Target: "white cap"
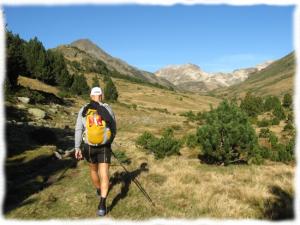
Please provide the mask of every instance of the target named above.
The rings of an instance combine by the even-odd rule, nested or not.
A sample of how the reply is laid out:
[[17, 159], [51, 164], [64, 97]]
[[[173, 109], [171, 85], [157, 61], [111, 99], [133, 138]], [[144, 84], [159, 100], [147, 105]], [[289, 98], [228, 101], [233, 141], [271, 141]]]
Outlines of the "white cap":
[[91, 95], [102, 95], [102, 89], [99, 87], [93, 87], [91, 90], [90, 96]]

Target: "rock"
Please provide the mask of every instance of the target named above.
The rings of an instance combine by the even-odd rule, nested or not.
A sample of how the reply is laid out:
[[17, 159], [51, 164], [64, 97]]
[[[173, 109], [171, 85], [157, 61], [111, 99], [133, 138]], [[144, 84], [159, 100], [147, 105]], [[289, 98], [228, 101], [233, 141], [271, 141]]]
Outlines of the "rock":
[[17, 97], [17, 99], [21, 102], [25, 104], [28, 104], [30, 102], [30, 98], [26, 97]]
[[33, 115], [36, 119], [41, 119], [45, 118], [46, 114], [45, 111], [42, 110], [37, 108], [30, 108], [29, 107], [28, 112]]
[[23, 104], [18, 104], [15, 106], [19, 109], [26, 109], [26, 106]]
[[59, 111], [55, 108], [50, 108], [49, 111], [55, 114]]
[[29, 126], [35, 126], [36, 124], [36, 122], [31, 121], [27, 123]]

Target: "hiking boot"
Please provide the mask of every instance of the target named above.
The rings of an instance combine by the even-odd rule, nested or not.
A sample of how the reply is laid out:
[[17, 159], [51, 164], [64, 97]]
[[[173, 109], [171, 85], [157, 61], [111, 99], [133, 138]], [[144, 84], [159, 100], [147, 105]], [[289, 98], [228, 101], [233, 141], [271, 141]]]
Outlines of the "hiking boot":
[[100, 216], [105, 216], [107, 212], [106, 203], [106, 198], [101, 197], [98, 207], [97, 215], [98, 214]]
[[104, 209], [98, 209], [97, 213], [99, 217], [100, 216], [105, 216], [107, 211], [106, 208], [102, 208]]

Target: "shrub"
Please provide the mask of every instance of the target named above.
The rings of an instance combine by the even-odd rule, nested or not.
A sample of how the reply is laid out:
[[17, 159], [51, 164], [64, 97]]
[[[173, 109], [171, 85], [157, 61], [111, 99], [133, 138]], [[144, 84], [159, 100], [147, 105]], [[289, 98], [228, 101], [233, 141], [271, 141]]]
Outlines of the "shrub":
[[197, 146], [198, 144], [197, 136], [194, 134], [190, 134], [186, 136], [185, 139], [185, 143], [189, 148], [193, 148]]
[[173, 130], [171, 129], [167, 129], [163, 132], [163, 136], [161, 138], [157, 138], [152, 134], [148, 132], [144, 132], [136, 141], [136, 144], [141, 146], [145, 149], [154, 154], [155, 159], [161, 159], [167, 156], [169, 156], [175, 154], [179, 154], [179, 151], [182, 144], [181, 142], [173, 137]]
[[287, 119], [288, 121], [293, 122], [294, 120], [294, 114], [292, 112], [288, 114]]
[[199, 127], [196, 134], [199, 142], [201, 145], [204, 156], [212, 159], [216, 163], [220, 163], [229, 164], [238, 161], [254, 162], [259, 161], [260, 158], [258, 146], [258, 140], [255, 131], [252, 127], [246, 114], [242, 111], [235, 104], [224, 101], [215, 109], [211, 109], [211, 111], [207, 113], [205, 117], [206, 125]]
[[272, 125], [279, 125], [280, 121], [277, 117], [276, 117], [272, 119], [271, 122]]
[[259, 137], [265, 138], [268, 138], [270, 134], [271, 131], [267, 128], [263, 128], [260, 130]]
[[121, 162], [126, 164], [130, 164], [131, 161], [130, 160], [124, 151], [116, 150], [114, 152], [115, 157]]
[[278, 139], [276, 135], [272, 132], [270, 132], [269, 135], [269, 142], [270, 142], [272, 147], [275, 147], [278, 143]]
[[294, 129], [294, 127], [292, 123], [290, 122], [289, 122], [284, 126], [283, 130], [286, 131], [293, 131]]
[[187, 118], [189, 122], [190, 121], [192, 122], [195, 121], [200, 121], [204, 114], [203, 112], [203, 114], [200, 112], [199, 112], [196, 114], [192, 111], [191, 110], [186, 112], [180, 113], [180, 116], [183, 116]]
[[282, 120], [286, 118], [285, 113], [281, 105], [276, 106], [274, 107], [272, 112], [274, 116], [278, 118], [280, 120]]
[[45, 102], [46, 98], [38, 91], [34, 90], [29, 89], [31, 88], [25, 87], [27, 88], [21, 88], [18, 92], [19, 95], [30, 98], [30, 103], [37, 104], [37, 103], [41, 103], [41, 104]]
[[290, 108], [292, 105], [292, 98], [291, 94], [288, 93], [284, 95], [283, 100], [283, 104], [282, 102], [283, 107]]
[[266, 119], [262, 119], [261, 121], [257, 121], [257, 126], [260, 127], [268, 127], [269, 126], [271, 121], [270, 121]]
[[241, 101], [240, 108], [247, 113], [247, 115], [251, 117], [255, 117], [260, 113], [263, 111], [263, 101], [261, 97], [257, 97], [248, 92], [243, 100]]
[[273, 107], [277, 107], [281, 106], [281, 104], [280, 99], [276, 96], [268, 96], [265, 98], [264, 105], [264, 111], [271, 111], [271, 110], [275, 108]]

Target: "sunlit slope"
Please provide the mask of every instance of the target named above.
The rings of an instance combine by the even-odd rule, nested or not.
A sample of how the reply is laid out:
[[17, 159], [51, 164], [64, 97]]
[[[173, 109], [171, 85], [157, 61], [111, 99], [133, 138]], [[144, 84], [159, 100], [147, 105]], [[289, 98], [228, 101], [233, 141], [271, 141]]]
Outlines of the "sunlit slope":
[[263, 96], [272, 95], [281, 96], [287, 93], [293, 93], [294, 87], [295, 65], [295, 56], [294, 51], [286, 56], [276, 61], [266, 68], [258, 72], [253, 74], [246, 80], [243, 83], [226, 88], [218, 89], [213, 92], [216, 96], [222, 97], [244, 96], [246, 92], [250, 91], [254, 94]]

